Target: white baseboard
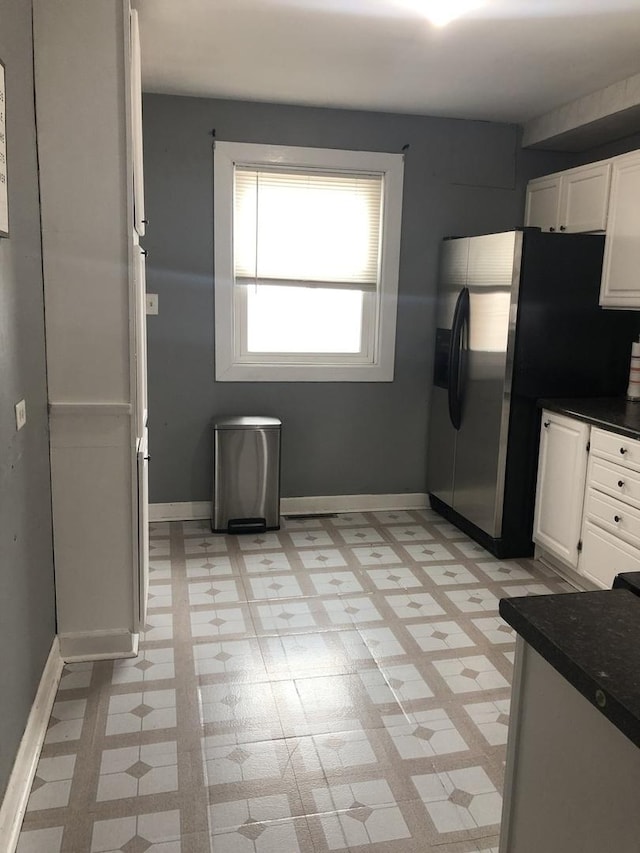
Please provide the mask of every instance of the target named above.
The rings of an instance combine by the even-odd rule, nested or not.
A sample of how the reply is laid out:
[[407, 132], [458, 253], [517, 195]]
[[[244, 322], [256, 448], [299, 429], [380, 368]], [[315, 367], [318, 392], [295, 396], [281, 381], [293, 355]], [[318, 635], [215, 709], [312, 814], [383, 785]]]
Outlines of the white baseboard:
[[63, 668], [63, 661], [60, 655], [58, 637], [53, 642], [26, 725], [0, 809], [0, 848], [7, 853], [14, 853], [20, 832], [47, 727]]
[[104, 660], [132, 657], [137, 656], [139, 635], [126, 630], [117, 629], [92, 632], [59, 634], [60, 656], [67, 663], [87, 661]]
[[[281, 498], [280, 505], [281, 513], [285, 515], [345, 512], [424, 509], [427, 505], [427, 493], [403, 493], [394, 494], [319, 496], [310, 496]], [[149, 504], [149, 518], [151, 522], [166, 521], [178, 521], [208, 519], [211, 515], [211, 502], [182, 502]]]

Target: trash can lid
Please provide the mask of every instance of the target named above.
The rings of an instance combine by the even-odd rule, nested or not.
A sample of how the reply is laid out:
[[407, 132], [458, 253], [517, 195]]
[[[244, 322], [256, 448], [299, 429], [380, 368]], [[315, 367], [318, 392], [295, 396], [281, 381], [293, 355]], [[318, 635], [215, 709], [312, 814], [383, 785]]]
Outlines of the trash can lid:
[[214, 429], [218, 430], [223, 429], [259, 429], [280, 428], [282, 423], [278, 418], [255, 416], [232, 416], [217, 420], [214, 424]]

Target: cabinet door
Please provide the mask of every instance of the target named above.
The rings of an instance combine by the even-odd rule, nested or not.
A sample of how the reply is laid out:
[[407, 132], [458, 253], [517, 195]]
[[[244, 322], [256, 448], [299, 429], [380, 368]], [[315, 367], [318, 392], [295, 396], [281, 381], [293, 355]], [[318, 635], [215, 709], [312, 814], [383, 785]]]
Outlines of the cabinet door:
[[148, 402], [147, 397], [147, 350], [146, 287], [146, 260], [144, 250], [139, 246], [134, 246], [134, 279], [135, 301], [135, 345], [136, 379], [135, 395], [136, 403], [136, 437], [142, 437], [147, 421]]
[[634, 153], [615, 159], [612, 166], [611, 188], [600, 297], [600, 305], [607, 307], [640, 307], [640, 153]]
[[544, 411], [542, 419], [533, 539], [539, 545], [566, 564], [576, 569], [578, 562], [578, 545], [581, 527], [587, 464], [587, 447], [590, 426], [577, 420]]
[[134, 227], [139, 236], [144, 236], [146, 223], [144, 201], [143, 149], [141, 68], [140, 45], [138, 21], [138, 14], [136, 10], [132, 10], [130, 14], [130, 77], [131, 98], [130, 102], [131, 120], [131, 134], [133, 169], [134, 215]]
[[594, 524], [590, 519], [585, 519], [582, 535], [582, 549], [578, 566], [579, 572], [602, 588], [610, 588], [616, 575], [622, 572], [640, 572], [640, 550], [627, 543], [620, 540], [610, 533]]
[[605, 162], [570, 170], [563, 174], [562, 179], [559, 224], [559, 230], [568, 233], [593, 232], [606, 230], [610, 183], [611, 163]]
[[559, 175], [550, 176], [530, 181], [527, 188], [525, 216], [525, 226], [539, 227], [544, 231], [556, 231], [558, 224], [560, 209], [560, 189], [561, 179]]
[[137, 461], [138, 483], [138, 582], [139, 625], [137, 630], [142, 631], [146, 620], [149, 583], [149, 526], [148, 503], [148, 433], [145, 429], [143, 438], [138, 443]]

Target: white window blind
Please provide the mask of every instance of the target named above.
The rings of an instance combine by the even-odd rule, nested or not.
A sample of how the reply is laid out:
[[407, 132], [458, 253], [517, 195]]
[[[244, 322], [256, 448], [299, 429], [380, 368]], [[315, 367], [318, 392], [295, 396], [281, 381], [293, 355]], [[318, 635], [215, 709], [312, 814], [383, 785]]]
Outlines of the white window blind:
[[381, 225], [384, 179], [383, 174], [364, 174], [292, 169], [288, 170], [236, 165], [234, 172], [234, 279], [237, 284], [289, 285], [376, 290], [380, 279]]

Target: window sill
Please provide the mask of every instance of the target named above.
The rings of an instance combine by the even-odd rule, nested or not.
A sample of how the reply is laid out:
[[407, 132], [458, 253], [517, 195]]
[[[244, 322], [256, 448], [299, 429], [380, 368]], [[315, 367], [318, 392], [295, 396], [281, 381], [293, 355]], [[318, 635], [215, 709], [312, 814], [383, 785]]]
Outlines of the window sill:
[[348, 365], [298, 364], [236, 364], [216, 366], [216, 381], [227, 382], [392, 382], [394, 378], [393, 365], [375, 364]]

